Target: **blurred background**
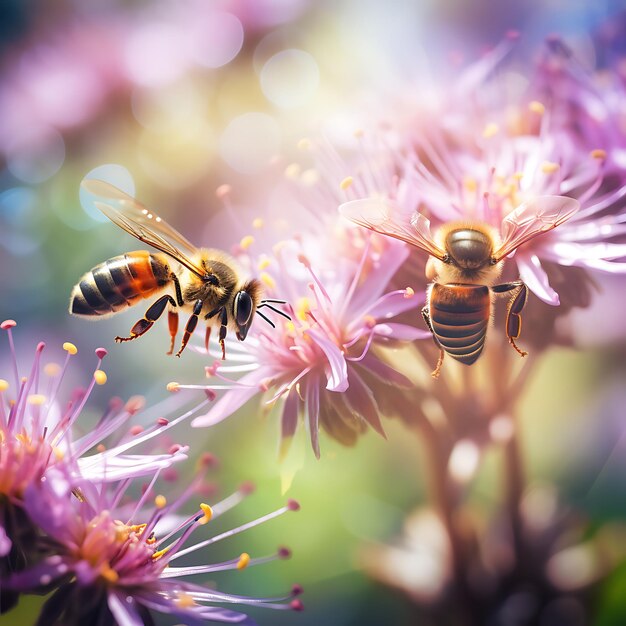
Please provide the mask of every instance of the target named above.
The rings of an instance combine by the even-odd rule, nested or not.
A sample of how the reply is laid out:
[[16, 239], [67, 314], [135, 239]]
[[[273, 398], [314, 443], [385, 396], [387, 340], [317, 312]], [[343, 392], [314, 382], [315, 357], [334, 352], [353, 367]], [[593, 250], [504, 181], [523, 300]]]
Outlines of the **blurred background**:
[[[59, 359], [63, 341], [76, 342], [87, 371], [93, 366], [93, 349], [100, 345], [109, 349], [107, 386], [97, 390], [95, 405], [111, 396], [141, 394], [156, 402], [167, 398], [166, 382], [200, 380], [205, 363], [200, 355], [189, 353], [180, 361], [165, 357], [168, 337], [164, 322], [136, 344], [115, 346], [113, 336], [125, 333], [140, 315], [137, 309], [96, 324], [68, 317], [69, 291], [84, 272], [103, 260], [141, 246], [101, 216], [80, 206], [79, 181], [97, 167], [133, 177], [136, 195], [197, 244], [230, 248], [248, 233], [253, 218], [269, 209], [288, 220], [288, 210], [271, 192], [300, 139], [322, 130], [350, 134], [363, 111], [384, 112], [385, 94], [397, 94], [398, 85], [412, 85], [411, 99], [428, 92], [430, 79], [450, 76], [511, 30], [519, 31], [530, 48], [556, 32], [594, 64], [592, 36], [626, 10], [624, 1], [534, 0], [524, 3], [481, 0], [420, 0], [385, 3], [374, 0], [174, 0], [168, 1], [4, 0], [0, 7], [0, 317], [18, 320], [16, 335], [25, 364], [38, 340], [48, 341], [51, 358]], [[287, 495], [299, 499], [304, 509], [258, 529], [209, 555], [212, 560], [246, 550], [254, 556], [272, 552], [278, 544], [291, 546], [293, 559], [218, 577], [223, 590], [258, 595], [280, 593], [296, 581], [306, 588], [304, 614], [254, 612], [261, 624], [354, 625], [414, 623], [410, 604], [399, 594], [373, 583], [362, 570], [366, 547], [391, 540], [401, 532], [406, 515], [425, 501], [420, 441], [392, 422], [386, 442], [370, 432], [355, 449], [343, 449], [325, 437], [319, 463], [307, 451]], [[536, 371], [521, 415], [530, 479], [559, 485], [562, 497], [596, 525], [624, 520], [626, 512], [624, 417], [624, 343], [584, 350], [553, 350]], [[194, 451], [211, 450], [222, 460], [218, 479], [225, 494], [247, 478], [256, 481], [258, 491], [224, 521], [231, 526], [281, 505], [281, 467], [277, 457], [277, 422], [243, 411], [213, 429], [192, 432]], [[626, 568], [612, 573], [594, 597], [598, 625], [626, 623]], [[498, 478], [492, 458], [485, 459], [471, 496], [487, 508], [496, 506]], [[32, 623], [39, 601], [28, 598], [0, 624]], [[1, 346], [0, 362], [6, 364], [6, 346]]]

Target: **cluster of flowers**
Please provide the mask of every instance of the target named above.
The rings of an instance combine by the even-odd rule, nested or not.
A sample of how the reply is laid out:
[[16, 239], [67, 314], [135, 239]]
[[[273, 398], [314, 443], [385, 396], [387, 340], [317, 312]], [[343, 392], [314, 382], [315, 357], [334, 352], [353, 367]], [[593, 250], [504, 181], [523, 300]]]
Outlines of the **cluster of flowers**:
[[[536, 68], [520, 80], [520, 68], [515, 66], [513, 34], [464, 73], [452, 88], [441, 90], [433, 108], [415, 103], [411, 114], [398, 113], [394, 121], [355, 131], [352, 146], [338, 151], [329, 140], [301, 140], [302, 160], [285, 167], [287, 194], [281, 197], [295, 224], [308, 224], [291, 240], [275, 244], [273, 255], [253, 256], [252, 237], [244, 237], [237, 251], [242, 262], [261, 277], [269, 296], [289, 300], [292, 320], [278, 319], [272, 330], [259, 321], [245, 343], [229, 342], [228, 361], [206, 367], [209, 384], [173, 384], [172, 389], [201, 388], [222, 394], [208, 412], [192, 421], [193, 426], [209, 426], [227, 417], [255, 396], [262, 396], [266, 409], [278, 404], [283, 444], [291, 440], [301, 416], [309, 431], [314, 452], [320, 456], [319, 427], [343, 444], [352, 444], [368, 425], [384, 435], [380, 416], [420, 412], [417, 404], [406, 400], [405, 390], [432, 390], [432, 384], [414, 369], [391, 367], [387, 348], [410, 344], [433, 364], [433, 342], [413, 342], [430, 336], [418, 312], [427, 296], [426, 253], [402, 243], [354, 227], [338, 214], [338, 208], [346, 202], [375, 198], [384, 202], [398, 219], [418, 211], [430, 220], [433, 230], [447, 223], [480, 220], [500, 233], [503, 218], [525, 201], [540, 196], [570, 196], [580, 202], [580, 209], [568, 222], [520, 247], [506, 262], [503, 280], [522, 279], [533, 294], [524, 313], [527, 324], [523, 339], [538, 352], [555, 343], [574, 343], [576, 338], [561, 322], [573, 308], [589, 307], [593, 286], [602, 286], [605, 275], [626, 273], [626, 239], [624, 201], [626, 193], [622, 148], [611, 128], [624, 128], [616, 110], [617, 96], [602, 98], [592, 76], [584, 76], [563, 45], [552, 40]], [[515, 354], [506, 347], [498, 358], [500, 374]], [[453, 396], [452, 389], [443, 382], [438, 387]], [[623, 89], [623, 84], [615, 80], [610, 89]], [[490, 334], [502, 338], [501, 326]]]
[[[205, 407], [210, 398], [175, 419], [155, 418], [150, 425], [128, 424], [134, 416], [159, 411], [159, 406], [146, 411], [142, 397], [133, 397], [125, 403], [115, 397], [92, 429], [82, 424], [85, 434], [78, 436], [77, 424], [95, 386], [105, 384], [107, 377], [101, 366], [106, 350], [96, 349], [97, 365], [86, 389], [76, 388], [68, 395], [62, 390], [76, 347], [70, 343], [63, 344], [66, 355], [63, 365], [42, 362], [45, 343], [37, 344], [33, 363], [27, 377], [19, 373], [12, 331], [16, 323], [9, 319], [0, 325], [9, 341], [13, 382], [0, 380], [0, 608], [4, 613], [15, 605], [21, 593], [48, 593], [38, 624], [84, 624], [89, 623], [130, 625], [153, 624], [152, 611], [167, 614], [190, 625], [207, 621], [253, 623], [244, 613], [222, 608], [218, 605], [245, 605], [296, 610], [302, 609], [297, 585], [283, 597], [252, 598], [223, 593], [213, 588], [186, 581], [186, 577], [245, 567], [290, 556], [289, 549], [281, 547], [272, 555], [253, 558], [245, 552], [227, 561], [174, 566], [176, 560], [300, 507], [293, 499], [277, 510], [230, 530], [208, 537], [204, 526], [242, 501], [254, 488], [248, 483], [212, 506], [202, 501], [188, 516], [181, 511], [192, 498], [214, 498], [206, 478], [207, 470], [216, 463], [211, 455], [202, 456], [197, 472], [183, 488], [177, 489], [178, 473], [172, 466], [187, 458], [188, 447], [166, 440], [167, 431]], [[165, 452], [139, 453], [147, 446], [159, 447], [166, 445]], [[136, 483], [144, 477], [148, 482], [137, 489]]]

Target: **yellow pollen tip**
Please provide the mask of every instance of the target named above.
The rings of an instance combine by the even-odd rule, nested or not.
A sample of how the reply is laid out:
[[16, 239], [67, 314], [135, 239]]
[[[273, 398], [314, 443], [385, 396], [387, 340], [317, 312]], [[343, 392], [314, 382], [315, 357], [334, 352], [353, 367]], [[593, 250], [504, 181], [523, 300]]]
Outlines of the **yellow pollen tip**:
[[339, 186], [341, 190], [346, 190], [350, 187], [351, 187], [354, 181], [353, 177], [352, 176], [348, 176], [341, 181]]
[[291, 179], [297, 179], [301, 172], [301, 166], [297, 163], [292, 163], [285, 168], [284, 174], [286, 178]]
[[288, 333], [295, 334], [295, 324], [291, 321], [287, 321], [285, 325]]
[[62, 348], [71, 355], [73, 355], [77, 354], [78, 350], [76, 346], [72, 343], [70, 342], [67, 342], [63, 343]]
[[315, 168], [311, 168], [302, 172], [301, 181], [304, 185], [309, 186], [313, 186], [319, 181], [320, 177], [319, 173]]
[[63, 460], [65, 455], [63, 451], [59, 448], [54, 446], [53, 451], [55, 457], [58, 461], [62, 461]]
[[180, 608], [189, 608], [195, 606], [195, 602], [191, 596], [187, 594], [181, 593], [175, 601], [176, 605]]
[[367, 315], [365, 316], [364, 316], [363, 320], [365, 323], [369, 328], [373, 328], [377, 324], [377, 320], [373, 316]]
[[271, 264], [271, 260], [268, 257], [262, 258], [258, 264], [258, 269], [261, 271], [267, 269]]
[[545, 161], [541, 166], [541, 171], [546, 174], [550, 174], [554, 173], [559, 170], [560, 167], [558, 163]]
[[538, 101], [531, 101], [528, 107], [530, 111], [539, 115], [543, 115], [545, 112], [545, 105]]
[[133, 532], [139, 535], [141, 535], [147, 526], [147, 523], [142, 523], [144, 524], [140, 524], [132, 525], [128, 527], [129, 531]]
[[247, 235], [242, 238], [240, 242], [240, 248], [244, 250], [246, 250], [254, 243], [254, 239], [251, 235]]
[[311, 301], [306, 297], [302, 297], [298, 299], [296, 306], [296, 313], [298, 318], [304, 321], [307, 317], [307, 312], [311, 310]]
[[470, 192], [474, 192], [476, 191], [478, 186], [477, 182], [474, 178], [470, 177], [466, 177], [464, 180], [464, 186], [466, 190]]
[[297, 145], [298, 149], [303, 150], [309, 150], [311, 147], [311, 141], [307, 138], [302, 138], [302, 139], [298, 141]]
[[408, 287], [406, 288], [405, 289], [404, 298], [408, 299], [413, 297], [415, 294], [414, 288]]
[[605, 160], [607, 156], [607, 154], [605, 150], [601, 149], [593, 149], [590, 154], [592, 158], [600, 160]]
[[264, 224], [264, 220], [261, 218], [255, 218], [252, 223], [253, 228], [258, 229], [259, 229], [263, 228]]
[[483, 137], [486, 138], [490, 138], [496, 135], [499, 131], [499, 126], [494, 123], [490, 123], [485, 126], [485, 127], [483, 131]]
[[119, 574], [106, 563], [101, 567], [100, 573], [101, 577], [107, 581], [114, 584], [119, 580]]
[[156, 561], [166, 554], [170, 549], [170, 547], [167, 547], [163, 549], [158, 551], [157, 551], [152, 554], [152, 559]]
[[359, 128], [360, 129], [356, 129], [353, 133], [353, 135], [355, 138], [359, 138], [363, 137], [364, 133], [364, 130]]
[[277, 286], [273, 278], [266, 272], [262, 272], [260, 275], [260, 279], [262, 283], [266, 285], [268, 288], [273, 289]]
[[28, 396], [27, 401], [29, 404], [36, 405], [43, 405], [46, 401], [46, 396], [42, 394], [32, 394]]
[[177, 382], [171, 382], [167, 384], [166, 388], [168, 392], [178, 392], [180, 389], [180, 384]]
[[522, 180], [524, 176], [523, 172], [515, 172], [512, 177], [513, 177], [513, 179], [517, 181], [521, 181]]
[[60, 373], [61, 369], [60, 365], [56, 363], [52, 362], [46, 364], [43, 369], [45, 375], [52, 377], [56, 377]]
[[200, 506], [201, 509], [204, 514], [204, 516], [197, 522], [202, 525], [205, 524], [211, 520], [213, 516], [213, 511], [209, 504], [201, 503]]
[[154, 501], [155, 505], [158, 509], [161, 509], [165, 507], [167, 503], [167, 501], [166, 497], [160, 494], [155, 497]]
[[93, 376], [95, 381], [97, 385], [104, 385], [107, 381], [107, 377], [106, 373], [102, 370], [98, 369], [99, 370], [95, 370]]
[[238, 570], [242, 570], [244, 569], [249, 565], [250, 561], [250, 556], [249, 554], [244, 552], [240, 556], [236, 566]]
[[9, 382], [4, 379], [0, 379], [0, 392], [5, 391], [9, 388]]

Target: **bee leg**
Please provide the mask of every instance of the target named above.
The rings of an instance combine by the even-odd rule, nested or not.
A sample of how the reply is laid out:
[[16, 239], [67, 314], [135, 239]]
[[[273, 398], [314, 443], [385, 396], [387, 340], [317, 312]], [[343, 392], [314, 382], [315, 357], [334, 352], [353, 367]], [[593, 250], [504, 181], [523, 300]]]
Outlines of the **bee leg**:
[[514, 281], [491, 287], [496, 294], [501, 293], [506, 293], [510, 291], [515, 291], [508, 305], [506, 321], [506, 331], [509, 342], [516, 351], [522, 357], [527, 356], [528, 352], [521, 350], [514, 341], [520, 336], [522, 324], [521, 313], [526, 303], [528, 295], [528, 290], [525, 284], [521, 281]]
[[205, 349], [208, 353], [209, 344], [211, 333], [211, 327], [209, 326], [207, 326], [205, 334]]
[[177, 275], [171, 272], [170, 278], [174, 283], [177, 302], [179, 307], [182, 307], [184, 303], [180, 282]]
[[198, 318], [202, 308], [203, 302], [200, 298], [195, 302], [192, 314], [186, 324], [180, 348], [176, 355], [178, 357], [180, 357], [186, 346], [197, 324]]
[[168, 324], [171, 341], [170, 349], [166, 354], [170, 355], [173, 354], [176, 336], [178, 331], [178, 327], [179, 319], [178, 312], [173, 310], [168, 310]]
[[226, 307], [222, 308], [220, 323], [221, 321], [219, 336], [219, 342], [222, 349], [222, 360], [225, 360], [226, 356], [225, 345], [225, 340], [227, 333], [228, 314]]
[[424, 306], [421, 311], [423, 318], [428, 328], [432, 334], [434, 343], [438, 347], [439, 351], [439, 355], [437, 363], [435, 368], [431, 374], [432, 378], [438, 378], [443, 364], [445, 353], [441, 346], [437, 340], [434, 332], [430, 318], [430, 314], [428, 306]]
[[147, 332], [163, 313], [168, 303], [173, 306], [177, 306], [174, 300], [170, 295], [164, 295], [155, 301], [147, 310], [143, 318], [136, 322], [130, 331], [130, 337], [115, 337], [115, 341], [119, 343], [133, 340]]

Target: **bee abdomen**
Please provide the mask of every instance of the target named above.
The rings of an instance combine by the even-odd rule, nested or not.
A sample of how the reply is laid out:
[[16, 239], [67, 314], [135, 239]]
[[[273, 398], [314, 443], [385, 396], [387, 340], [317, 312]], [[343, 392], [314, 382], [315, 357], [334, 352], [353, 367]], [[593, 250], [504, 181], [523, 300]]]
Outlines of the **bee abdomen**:
[[140, 299], [149, 297], [169, 282], [170, 270], [165, 255], [146, 251], [136, 251], [114, 257], [98, 265], [84, 275], [72, 291], [69, 311], [75, 315], [91, 316], [108, 315], [114, 313], [133, 305]]
[[488, 287], [479, 285], [441, 285], [435, 282], [430, 295], [430, 317], [436, 339], [444, 350], [454, 358], [468, 365], [476, 361], [483, 349], [490, 313], [490, 299]]

